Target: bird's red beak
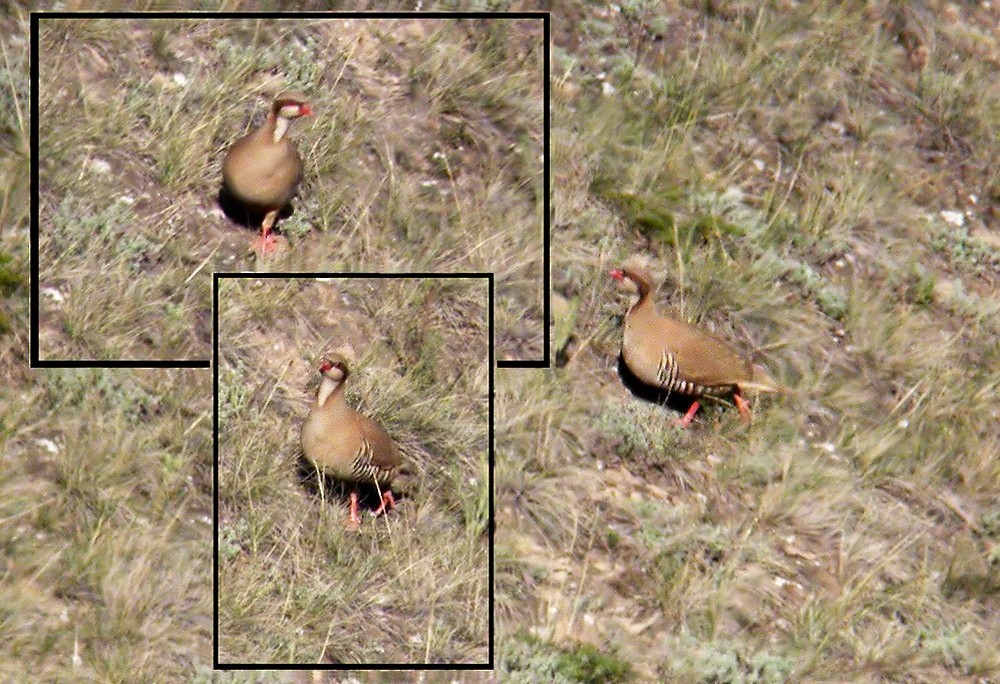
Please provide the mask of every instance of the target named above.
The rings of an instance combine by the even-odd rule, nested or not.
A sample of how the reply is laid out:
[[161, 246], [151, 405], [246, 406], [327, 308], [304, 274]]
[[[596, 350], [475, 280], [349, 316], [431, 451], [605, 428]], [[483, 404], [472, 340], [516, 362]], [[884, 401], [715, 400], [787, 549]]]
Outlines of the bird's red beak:
[[313, 115], [313, 110], [309, 106], [309, 105], [304, 103], [299, 106], [299, 114], [303, 116]]
[[622, 280], [624, 277], [624, 272], [620, 269], [612, 269], [608, 272], [610, 277], [616, 280]]
[[333, 368], [333, 364], [328, 361], [329, 360], [324, 360], [319, 367], [320, 373], [324, 373], [328, 371]]

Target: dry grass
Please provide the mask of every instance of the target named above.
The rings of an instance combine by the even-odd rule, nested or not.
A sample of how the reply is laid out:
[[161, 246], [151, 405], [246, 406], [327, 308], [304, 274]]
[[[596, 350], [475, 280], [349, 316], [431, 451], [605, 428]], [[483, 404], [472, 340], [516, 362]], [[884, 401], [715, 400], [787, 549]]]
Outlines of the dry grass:
[[[482, 278], [296, 279], [223, 278], [219, 282], [219, 644], [222, 663], [447, 663], [482, 664], [488, 662], [489, 570], [489, 499], [488, 424], [489, 376], [488, 281]], [[321, 355], [348, 346], [359, 358], [347, 387], [348, 401], [381, 422], [406, 453], [408, 475], [398, 478], [394, 490], [405, 497], [389, 515], [377, 520], [366, 515], [359, 533], [347, 530], [345, 496], [328, 482], [318, 489], [314, 471], [300, 458], [299, 431], [318, 386], [317, 362]]]
[[[540, 358], [542, 340], [542, 22], [527, 20], [120, 20], [47, 19], [40, 29], [40, 279], [56, 295], [41, 301], [41, 358], [207, 358], [210, 350], [210, 273], [269, 269], [293, 272], [494, 272], [497, 279], [497, 347], [500, 358]], [[217, 206], [221, 160], [228, 146], [263, 117], [273, 95], [284, 88], [305, 91], [317, 115], [294, 122], [292, 133], [306, 164], [305, 179], [292, 215], [278, 224], [290, 247], [281, 257], [260, 264], [246, 253], [252, 230], [230, 222]]]
[[[496, 552], [497, 681], [812, 682], [990, 682], [1000, 678], [998, 605], [1000, 450], [997, 247], [998, 8], [980, 3], [911, 3], [928, 52], [903, 46], [893, 4], [663, 2], [605, 6], [559, 2], [554, 8], [554, 282], [567, 307], [556, 328], [578, 353], [567, 367], [546, 372], [512, 370], [497, 372]], [[26, 21], [6, 19], [3, 100], [4, 245], [1, 313], [12, 323], [0, 336], [0, 441], [0, 548], [4, 549], [0, 634], [0, 679], [19, 681], [406, 681], [409, 674], [214, 673], [210, 670], [209, 455], [207, 372], [29, 371], [26, 366], [27, 156], [24, 113]], [[315, 560], [335, 555], [385, 578], [386, 568], [338, 534], [343, 508], [304, 497], [284, 461], [311, 389], [307, 359], [334, 337], [334, 321], [309, 328], [279, 313], [279, 350], [270, 335], [244, 336], [227, 385], [252, 417], [226, 447], [243, 446], [239, 472], [255, 473], [254, 488], [232, 487], [231, 511], [263, 506], [232, 538], [304, 559], [305, 592], [286, 594], [304, 613], [351, 588], [323, 585], [340, 567]], [[605, 270], [636, 251], [655, 258], [666, 278], [659, 300], [737, 342], [797, 392], [795, 397], [760, 399], [749, 430], [724, 406], [707, 411], [687, 433], [673, 428], [673, 414], [628, 395], [615, 375], [616, 321], [626, 305], [607, 281]], [[366, 356], [353, 397], [388, 421], [394, 413], [380, 387], [409, 387], [391, 335]], [[233, 256], [247, 235], [168, 202], [184, 232], [206, 223], [212, 240], [231, 232]], [[249, 98], [221, 102], [228, 128], [209, 133], [218, 152], [253, 110]], [[327, 642], [314, 621], [304, 633], [265, 645], [312, 656]], [[417, 474], [418, 489], [437, 504], [449, 490], [455, 511], [476, 499]], [[211, 241], [176, 258], [186, 278], [213, 249]], [[367, 524], [360, 538], [385, 554], [390, 531]], [[198, 204], [211, 183], [204, 157], [204, 175], [181, 188]], [[408, 526], [424, 504], [411, 497], [389, 525]], [[427, 681], [482, 680], [489, 675], [428, 673]], [[393, 429], [424, 435], [408, 412]], [[151, 177], [158, 161], [124, 160]], [[270, 543], [287, 530], [302, 548]], [[250, 589], [230, 595], [232, 610], [253, 596]], [[302, 145], [328, 131], [296, 129]], [[58, 325], [46, 350], [63, 353]], [[141, 234], [160, 240], [146, 213]], [[296, 216], [315, 218], [305, 195]], [[236, 546], [235, 559], [258, 557]]]
[[[998, 489], [1000, 482], [997, 217], [1000, 213], [995, 130], [1000, 121], [1000, 93], [991, 76], [999, 60], [996, 9], [930, 3], [918, 12], [934, 39], [923, 71], [897, 40], [893, 5], [860, 8], [835, 4], [666, 3], [639, 2], [611, 9], [560, 3], [555, 27], [553, 164], [556, 172], [554, 271], [557, 341], [568, 343], [569, 365], [557, 371], [498, 375], [497, 598], [500, 669], [506, 681], [776, 682], [781, 681], [993, 681], [1000, 673]], [[627, 306], [606, 273], [636, 252], [652, 258], [664, 279], [659, 302], [736, 342], [796, 392], [792, 398], [761, 398], [748, 430], [731, 409], [713, 408], [682, 433], [668, 410], [633, 398], [616, 378], [617, 321]]]
[[109, 370], [64, 370], [24, 373], [16, 392], [5, 392], [0, 401], [4, 463], [0, 477], [0, 542], [5, 550], [3, 601], [0, 677], [7, 681], [173, 681], [210, 666], [212, 626], [211, 621], [211, 458], [210, 382], [206, 374], [190, 371], [132, 372]]
[[206, 371], [33, 370], [28, 369], [28, 128], [27, 14], [8, 4], [0, 17], [0, 86], [4, 93], [0, 110], [0, 184], [5, 190], [0, 211], [4, 236], [0, 257], [0, 475], [0, 680], [13, 682], [52, 681], [149, 682], [210, 680], [211, 672], [211, 511], [211, 379]]

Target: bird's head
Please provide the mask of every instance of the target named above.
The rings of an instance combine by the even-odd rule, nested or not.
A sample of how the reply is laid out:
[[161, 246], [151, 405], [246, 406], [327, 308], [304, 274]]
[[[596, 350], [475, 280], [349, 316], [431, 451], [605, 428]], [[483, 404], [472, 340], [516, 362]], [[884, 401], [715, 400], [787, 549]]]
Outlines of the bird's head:
[[653, 279], [645, 265], [632, 262], [626, 262], [622, 267], [609, 270], [610, 277], [619, 283], [625, 284], [631, 292], [638, 292], [641, 296], [653, 289]]
[[279, 117], [286, 119], [292, 119], [313, 114], [313, 112], [303, 94], [295, 92], [281, 92], [275, 99], [273, 107], [275, 114]]
[[323, 358], [320, 364], [319, 369], [322, 375], [335, 381], [340, 382], [346, 379], [350, 372], [347, 360], [343, 355], [338, 354], [334, 354]]

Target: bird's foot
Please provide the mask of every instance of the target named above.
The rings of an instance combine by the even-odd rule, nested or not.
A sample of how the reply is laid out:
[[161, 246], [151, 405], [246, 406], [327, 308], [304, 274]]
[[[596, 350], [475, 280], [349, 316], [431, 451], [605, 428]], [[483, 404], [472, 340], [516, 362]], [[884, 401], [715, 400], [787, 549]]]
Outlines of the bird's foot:
[[350, 513], [349, 517], [348, 528], [352, 530], [357, 530], [361, 524], [361, 520], [358, 509], [358, 496], [357, 492], [352, 492], [350, 496]]
[[284, 241], [280, 239], [273, 233], [268, 232], [259, 236], [250, 242], [250, 250], [259, 257], [266, 257], [273, 256], [282, 250]]
[[733, 396], [734, 400], [744, 422], [749, 424], [751, 420], [750, 404], [737, 392]]
[[382, 493], [382, 497], [381, 506], [373, 512], [373, 516], [377, 517], [385, 513], [391, 508], [395, 507], [395, 499], [390, 489]]
[[701, 405], [698, 401], [694, 401], [688, 410], [682, 418], [678, 420], [678, 423], [681, 428], [688, 428], [693, 420], [695, 415]]

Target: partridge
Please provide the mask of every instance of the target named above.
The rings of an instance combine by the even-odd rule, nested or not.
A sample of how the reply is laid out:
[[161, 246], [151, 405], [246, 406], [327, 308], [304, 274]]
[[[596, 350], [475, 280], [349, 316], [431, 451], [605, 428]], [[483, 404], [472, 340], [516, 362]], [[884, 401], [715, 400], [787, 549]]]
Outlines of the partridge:
[[688, 426], [700, 406], [699, 397], [732, 396], [744, 420], [750, 420], [750, 406], [742, 396], [743, 391], [782, 392], [783, 388], [745, 359], [728, 343], [683, 321], [660, 315], [652, 299], [654, 290], [650, 274], [639, 265], [610, 270], [610, 276], [618, 281], [629, 280], [638, 288], [639, 300], [631, 306], [625, 317], [622, 356], [626, 366], [641, 382], [668, 394], [677, 393], [695, 399], [680, 423], [683, 428]]
[[303, 174], [303, 164], [294, 144], [287, 135], [291, 120], [306, 115], [311, 115], [312, 111], [303, 95], [286, 91], [277, 96], [265, 121], [259, 128], [241, 138], [229, 148], [223, 164], [223, 182], [230, 194], [254, 213], [264, 215], [259, 237], [250, 244], [255, 252], [266, 254], [275, 250], [277, 243], [271, 232], [280, 211], [290, 203], [296, 192]]
[[306, 457], [323, 473], [337, 479], [355, 484], [350, 496], [350, 526], [356, 528], [360, 523], [357, 484], [374, 483], [381, 494], [381, 503], [374, 516], [380, 515], [396, 504], [389, 485], [402, 463], [401, 455], [392, 439], [378, 423], [350, 407], [344, 399], [344, 384], [350, 373], [346, 359], [338, 354], [324, 359], [318, 368], [323, 376], [316, 400], [301, 430], [301, 444]]

